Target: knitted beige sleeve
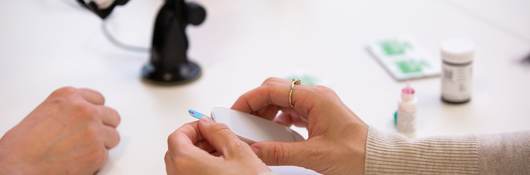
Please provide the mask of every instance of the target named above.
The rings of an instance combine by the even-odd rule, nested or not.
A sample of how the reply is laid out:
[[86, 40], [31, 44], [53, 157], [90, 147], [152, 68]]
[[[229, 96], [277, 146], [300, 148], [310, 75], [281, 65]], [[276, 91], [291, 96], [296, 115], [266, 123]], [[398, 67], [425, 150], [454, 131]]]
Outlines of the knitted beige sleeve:
[[385, 134], [370, 128], [367, 140], [365, 164], [365, 174], [472, 174], [530, 174], [530, 131], [515, 133], [500, 134], [492, 135], [460, 137], [438, 137], [418, 139], [409, 139], [397, 134]]
[[510, 133], [500, 134], [479, 136], [479, 160], [480, 174], [530, 174], [530, 130], [525, 132]]
[[366, 148], [365, 171], [365, 175], [378, 174], [479, 174], [479, 169], [478, 162], [479, 158], [478, 153], [478, 141], [475, 137], [459, 138], [448, 138], [440, 137], [412, 140], [397, 134], [385, 134], [370, 128], [368, 135]]

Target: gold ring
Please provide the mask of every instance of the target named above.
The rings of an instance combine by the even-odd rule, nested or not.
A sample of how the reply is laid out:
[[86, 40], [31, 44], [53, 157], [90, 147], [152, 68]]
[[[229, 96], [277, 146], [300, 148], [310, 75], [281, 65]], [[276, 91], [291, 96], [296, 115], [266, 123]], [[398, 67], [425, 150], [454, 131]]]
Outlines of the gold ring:
[[299, 85], [301, 84], [301, 80], [296, 79], [292, 79], [294, 80], [291, 80], [291, 84], [289, 94], [289, 106], [292, 108], [294, 108], [293, 99], [292, 99], [294, 95], [295, 87], [295, 85]]

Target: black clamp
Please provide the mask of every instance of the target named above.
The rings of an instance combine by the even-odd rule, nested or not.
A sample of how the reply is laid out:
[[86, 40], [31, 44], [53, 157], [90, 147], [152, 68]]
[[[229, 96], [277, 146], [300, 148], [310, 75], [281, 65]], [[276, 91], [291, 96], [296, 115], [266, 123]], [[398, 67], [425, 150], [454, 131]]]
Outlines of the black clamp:
[[206, 20], [206, 10], [198, 4], [191, 2], [185, 2], [185, 0], [167, 0], [158, 13], [155, 23], [153, 34], [150, 61], [142, 68], [142, 77], [146, 80], [153, 83], [164, 85], [172, 85], [188, 83], [199, 78], [201, 74], [201, 68], [195, 63], [189, 60], [188, 55], [189, 42], [186, 32], [186, 28], [189, 24], [194, 25], [200, 25]]
[[121, 6], [127, 4], [129, 0], [116, 0], [108, 7], [100, 7], [100, 5], [93, 1], [86, 2], [88, 1], [84, 0], [77, 0], [82, 6], [93, 12], [101, 18], [104, 19], [108, 17], [116, 6]]

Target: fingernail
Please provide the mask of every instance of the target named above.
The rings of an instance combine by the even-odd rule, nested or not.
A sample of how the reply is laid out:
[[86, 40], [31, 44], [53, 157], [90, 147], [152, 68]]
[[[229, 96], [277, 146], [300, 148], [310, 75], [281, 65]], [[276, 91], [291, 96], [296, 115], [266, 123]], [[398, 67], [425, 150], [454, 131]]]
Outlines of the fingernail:
[[254, 153], [258, 153], [259, 151], [259, 147], [255, 145], [251, 145], [251, 149], [252, 149]]
[[212, 122], [209, 118], [205, 117], [204, 117], [199, 120], [199, 121], [204, 124], [210, 124]]

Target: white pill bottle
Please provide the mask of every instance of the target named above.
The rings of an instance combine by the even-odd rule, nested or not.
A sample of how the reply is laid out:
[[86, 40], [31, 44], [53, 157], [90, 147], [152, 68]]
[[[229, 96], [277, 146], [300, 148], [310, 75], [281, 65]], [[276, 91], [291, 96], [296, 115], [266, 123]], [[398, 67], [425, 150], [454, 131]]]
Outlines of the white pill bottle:
[[442, 42], [441, 47], [442, 70], [441, 91], [441, 99], [445, 102], [455, 104], [460, 104], [469, 102], [471, 100], [472, 90], [472, 79], [473, 65], [472, 67], [475, 51], [475, 45], [470, 39], [462, 39], [450, 39]]
[[415, 91], [412, 87], [408, 86], [401, 90], [401, 99], [398, 104], [397, 118], [396, 121], [398, 131], [405, 134], [413, 134], [416, 130], [416, 115], [417, 109], [416, 107], [417, 99], [415, 96]]

